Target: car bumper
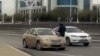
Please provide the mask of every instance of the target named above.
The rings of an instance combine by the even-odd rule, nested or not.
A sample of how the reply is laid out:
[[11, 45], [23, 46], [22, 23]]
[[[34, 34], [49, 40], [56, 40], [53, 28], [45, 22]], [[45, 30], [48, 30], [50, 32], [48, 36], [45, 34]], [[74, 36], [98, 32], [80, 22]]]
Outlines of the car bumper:
[[42, 48], [65, 48], [66, 47], [66, 43], [58, 44], [49, 44], [43, 43], [42, 46]]
[[91, 41], [91, 39], [71, 39], [71, 41], [70, 39], [71, 43], [90, 43]]

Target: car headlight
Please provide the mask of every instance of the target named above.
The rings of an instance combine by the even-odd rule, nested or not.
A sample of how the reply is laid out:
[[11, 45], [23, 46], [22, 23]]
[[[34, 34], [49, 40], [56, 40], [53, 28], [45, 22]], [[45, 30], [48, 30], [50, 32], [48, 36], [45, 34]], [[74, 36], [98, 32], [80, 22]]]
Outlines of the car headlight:
[[65, 38], [62, 38], [61, 41], [62, 43], [66, 43], [66, 42]]
[[42, 39], [42, 41], [50, 41], [47, 39]]
[[80, 36], [72, 35], [70, 36], [73, 37], [78, 37]]

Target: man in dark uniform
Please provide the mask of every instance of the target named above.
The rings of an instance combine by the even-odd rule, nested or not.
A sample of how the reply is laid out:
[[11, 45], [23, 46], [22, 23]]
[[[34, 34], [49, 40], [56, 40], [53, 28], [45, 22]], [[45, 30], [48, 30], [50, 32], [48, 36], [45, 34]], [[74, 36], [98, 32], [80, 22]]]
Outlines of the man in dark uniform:
[[60, 36], [64, 37], [65, 35], [66, 28], [62, 23], [60, 24], [59, 25], [58, 31], [60, 35]]

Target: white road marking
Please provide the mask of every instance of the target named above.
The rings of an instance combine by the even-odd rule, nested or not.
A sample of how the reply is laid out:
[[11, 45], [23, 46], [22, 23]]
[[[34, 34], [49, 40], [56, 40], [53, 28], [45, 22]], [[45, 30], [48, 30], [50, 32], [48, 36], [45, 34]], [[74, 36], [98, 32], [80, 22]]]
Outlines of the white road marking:
[[65, 54], [54, 52], [45, 52], [47, 53], [59, 55], [64, 56], [84, 56], [82, 55], [77, 55]]
[[17, 34], [10, 34], [0, 33], [1, 35], [5, 35], [14, 36], [21, 36], [23, 35]]
[[4, 44], [7, 46], [23, 54], [27, 56], [33, 56], [31, 55], [30, 55], [20, 50], [16, 49], [17, 48], [10, 46], [12, 45]]

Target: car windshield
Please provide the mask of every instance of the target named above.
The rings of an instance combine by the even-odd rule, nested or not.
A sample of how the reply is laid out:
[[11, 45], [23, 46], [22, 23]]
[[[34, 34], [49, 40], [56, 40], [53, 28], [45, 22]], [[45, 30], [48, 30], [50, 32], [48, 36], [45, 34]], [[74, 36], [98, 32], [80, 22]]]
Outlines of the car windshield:
[[52, 29], [38, 29], [37, 31], [39, 35], [54, 35]]
[[78, 28], [66, 28], [66, 32], [83, 32]]

